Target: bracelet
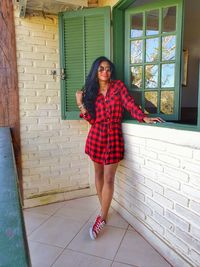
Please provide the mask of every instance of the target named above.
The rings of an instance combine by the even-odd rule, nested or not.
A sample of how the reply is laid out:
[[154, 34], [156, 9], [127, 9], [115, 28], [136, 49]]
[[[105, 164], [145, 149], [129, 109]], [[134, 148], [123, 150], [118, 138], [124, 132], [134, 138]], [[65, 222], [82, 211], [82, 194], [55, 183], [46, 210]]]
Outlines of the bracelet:
[[77, 107], [80, 109], [84, 108], [84, 104], [82, 104]]

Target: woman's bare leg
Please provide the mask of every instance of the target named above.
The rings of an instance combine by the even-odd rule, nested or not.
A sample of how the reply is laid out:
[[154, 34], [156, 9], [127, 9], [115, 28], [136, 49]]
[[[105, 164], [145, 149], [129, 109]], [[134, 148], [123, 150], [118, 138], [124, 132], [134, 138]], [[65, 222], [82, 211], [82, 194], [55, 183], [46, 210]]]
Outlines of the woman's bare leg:
[[110, 206], [112, 200], [114, 189], [114, 182], [115, 174], [117, 169], [118, 163], [113, 164], [105, 165], [104, 166], [104, 180], [102, 192], [102, 200], [101, 204], [102, 208], [102, 212], [101, 214], [102, 220], [106, 220]]
[[94, 162], [95, 178], [95, 184], [98, 196], [100, 203], [101, 206], [102, 204], [102, 192], [104, 181], [104, 165]]

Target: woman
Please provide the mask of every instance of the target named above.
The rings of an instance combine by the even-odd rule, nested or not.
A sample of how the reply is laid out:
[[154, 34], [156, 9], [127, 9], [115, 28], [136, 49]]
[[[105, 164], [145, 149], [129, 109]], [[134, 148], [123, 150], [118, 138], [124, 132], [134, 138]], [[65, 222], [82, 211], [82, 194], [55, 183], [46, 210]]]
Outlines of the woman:
[[85, 149], [85, 153], [89, 155], [94, 164], [95, 174], [95, 183], [98, 196], [101, 206], [101, 214], [97, 216], [95, 223], [90, 229], [90, 235], [91, 239], [95, 239], [106, 223], [107, 214], [112, 200], [114, 188], [114, 178], [119, 161], [123, 160], [124, 152], [124, 144], [121, 125], [123, 108], [127, 109], [134, 118], [141, 122], [151, 123], [162, 122], [164, 121], [160, 118], [149, 118], [135, 105], [134, 100], [129, 94], [127, 89], [122, 81], [113, 79], [115, 78], [115, 68], [113, 63], [105, 57], [99, 57], [94, 62], [85, 83], [84, 92], [80, 91], [77, 91], [76, 96], [76, 101], [81, 113], [80, 116], [86, 120], [92, 125], [87, 138]]

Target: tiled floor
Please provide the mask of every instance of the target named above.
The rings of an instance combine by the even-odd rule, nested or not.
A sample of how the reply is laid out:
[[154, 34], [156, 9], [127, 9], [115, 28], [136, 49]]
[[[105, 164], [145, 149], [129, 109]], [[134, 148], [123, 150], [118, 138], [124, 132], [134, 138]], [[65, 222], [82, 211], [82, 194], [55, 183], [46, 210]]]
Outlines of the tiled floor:
[[130, 266], [139, 267], [170, 267], [171, 265], [152, 248], [123, 218], [111, 208], [107, 224], [105, 228], [98, 238], [93, 242], [89, 237], [88, 230], [99, 210], [98, 200], [95, 196], [72, 200], [24, 210], [25, 221], [32, 264], [33, 267], [113, 267], [126, 267]]

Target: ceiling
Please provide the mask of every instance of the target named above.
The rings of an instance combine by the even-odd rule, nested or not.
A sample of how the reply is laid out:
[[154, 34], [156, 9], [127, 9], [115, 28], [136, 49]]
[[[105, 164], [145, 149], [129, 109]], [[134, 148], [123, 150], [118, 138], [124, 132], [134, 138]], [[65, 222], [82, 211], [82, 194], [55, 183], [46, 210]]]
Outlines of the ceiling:
[[19, 6], [19, 13], [20, 17], [25, 17], [26, 13], [31, 13], [37, 11], [39, 11], [50, 14], [57, 14], [60, 12], [70, 10], [75, 10], [80, 9], [86, 7], [94, 7], [98, 5], [98, 0], [15, 0], [15, 1]]

